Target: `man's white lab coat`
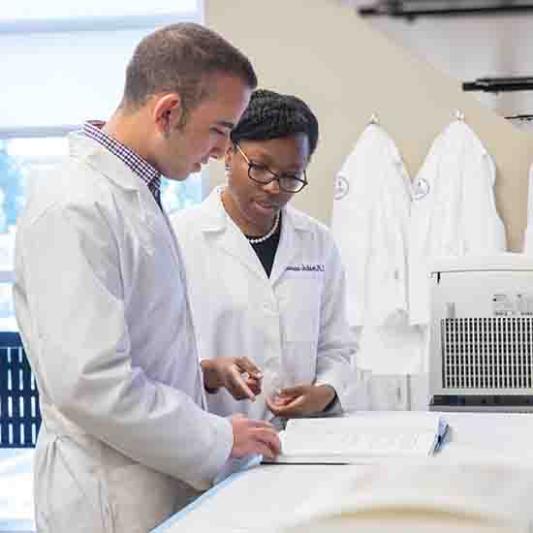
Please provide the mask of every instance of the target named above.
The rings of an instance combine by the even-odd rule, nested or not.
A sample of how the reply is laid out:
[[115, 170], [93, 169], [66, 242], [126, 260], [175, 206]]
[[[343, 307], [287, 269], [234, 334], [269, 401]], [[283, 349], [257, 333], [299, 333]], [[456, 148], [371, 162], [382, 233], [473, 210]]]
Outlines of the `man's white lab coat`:
[[35, 470], [36, 523], [40, 532], [143, 532], [149, 530], [187, 502], [196, 490], [206, 489], [227, 458], [232, 446], [231, 423], [202, 410], [204, 397], [178, 249], [168, 221], [155, 202], [147, 186], [126, 165], [94, 141], [76, 133], [70, 137], [71, 157], [63, 167], [37, 186], [17, 227], [15, 305], [22, 338], [38, 382], [43, 420], [36, 451]]
[[234, 400], [226, 390], [207, 395], [209, 410], [224, 415], [235, 412], [243, 412], [254, 418], [268, 418], [273, 415], [266, 408], [264, 397], [279, 388], [298, 384], [325, 383], [334, 387], [341, 402], [350, 381], [350, 360], [355, 348], [345, 317], [344, 272], [335, 246], [328, 230], [315, 220], [290, 206], [283, 208], [281, 235], [270, 278], [265, 272], [254, 250], [240, 230], [226, 213], [220, 199], [220, 189], [215, 189], [202, 204], [178, 213], [172, 220], [184, 258], [191, 306], [200, 358], [212, 358], [218, 356], [248, 356], [264, 371], [263, 393], [255, 402]]

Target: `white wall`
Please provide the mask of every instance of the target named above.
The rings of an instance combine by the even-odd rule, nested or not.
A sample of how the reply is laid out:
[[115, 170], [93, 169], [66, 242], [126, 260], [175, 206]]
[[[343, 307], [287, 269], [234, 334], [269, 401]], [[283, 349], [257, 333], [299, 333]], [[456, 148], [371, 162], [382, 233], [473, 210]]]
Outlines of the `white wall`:
[[[533, 13], [519, 15], [442, 17], [438, 18], [419, 18], [412, 22], [401, 19], [384, 17], [374, 17], [366, 19], [371, 24], [442, 71], [461, 81], [471, 81], [481, 77], [533, 76]], [[503, 116], [508, 115], [533, 113], [533, 91], [523, 91], [494, 94], [486, 93], [475, 93], [483, 103]]]
[[[262, 86], [297, 94], [304, 98], [317, 113], [321, 127], [321, 141], [309, 171], [310, 186], [294, 200], [296, 205], [327, 223], [331, 212], [334, 176], [373, 112], [379, 113], [381, 122], [397, 142], [411, 175], [415, 175], [433, 140], [452, 118], [456, 109], [463, 111], [469, 124], [478, 134], [495, 160], [498, 171], [496, 190], [498, 207], [506, 225], [509, 248], [520, 250], [525, 223], [527, 196], [527, 173], [533, 157], [533, 135], [520, 130], [479, 103], [474, 95], [462, 92], [460, 80], [434, 67], [374, 28], [371, 23], [356, 16], [355, 10], [340, 0], [249, 0], [242, 2], [235, 0], [206, 0], [205, 13], [207, 24], [227, 37], [250, 56], [257, 68]], [[453, 48], [447, 56], [450, 64], [464, 62], [464, 47], [442, 38], [442, 47]], [[221, 179], [220, 166], [215, 169], [216, 181]], [[431, 38], [431, 30], [427, 28], [427, 38]], [[480, 66], [479, 74], [487, 74]]]

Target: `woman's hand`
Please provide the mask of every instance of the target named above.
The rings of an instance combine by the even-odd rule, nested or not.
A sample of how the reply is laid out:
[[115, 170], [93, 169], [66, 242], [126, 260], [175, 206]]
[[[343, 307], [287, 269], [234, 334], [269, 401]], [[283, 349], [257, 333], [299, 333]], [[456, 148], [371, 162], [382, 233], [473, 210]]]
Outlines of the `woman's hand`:
[[297, 385], [297, 386], [285, 388], [275, 395], [266, 399], [266, 404], [273, 414], [283, 417], [304, 416], [308, 416], [322, 412], [336, 397], [336, 392], [334, 388], [329, 385]]
[[248, 398], [253, 401], [261, 391], [262, 372], [248, 357], [220, 357], [212, 359], [205, 359], [201, 361], [205, 389], [211, 393], [215, 392], [222, 387], [226, 388], [235, 399], [239, 400]]

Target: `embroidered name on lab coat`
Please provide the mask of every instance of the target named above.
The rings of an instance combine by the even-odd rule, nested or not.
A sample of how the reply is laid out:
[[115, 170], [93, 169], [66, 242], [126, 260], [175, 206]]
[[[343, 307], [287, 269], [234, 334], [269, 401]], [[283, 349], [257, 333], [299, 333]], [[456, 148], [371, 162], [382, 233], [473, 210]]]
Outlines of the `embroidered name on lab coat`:
[[288, 271], [307, 272], [324, 272], [325, 270], [324, 264], [302, 264], [300, 265], [293, 266], [289, 266], [285, 269]]

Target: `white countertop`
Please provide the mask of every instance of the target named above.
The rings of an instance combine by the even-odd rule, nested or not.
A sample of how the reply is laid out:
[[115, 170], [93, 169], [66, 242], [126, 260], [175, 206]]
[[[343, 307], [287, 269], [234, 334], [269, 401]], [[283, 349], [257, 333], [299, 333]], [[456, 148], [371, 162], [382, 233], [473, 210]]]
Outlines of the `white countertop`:
[[[214, 533], [275, 531], [277, 525], [292, 519], [297, 511], [320, 496], [320, 500], [327, 499], [328, 495], [340, 494], [359, 484], [361, 477], [370, 471], [376, 472], [374, 465], [262, 465], [252, 469], [234, 474], [160, 526], [156, 531], [170, 533], [209, 531]], [[450, 483], [455, 483], [458, 474], [466, 473], [465, 491], [472, 489], [466, 485], [475, 483], [476, 468], [482, 468], [479, 479], [486, 484], [488, 479], [499, 479], [503, 475], [509, 483], [509, 475], [521, 483], [515, 489], [520, 497], [520, 488], [533, 481], [533, 415], [526, 414], [480, 413], [443, 413], [451, 428], [446, 444], [438, 454], [430, 459], [427, 464], [439, 470], [439, 474], [450, 472]], [[388, 468], [391, 473], [402, 468], [401, 475], [409, 478], [409, 472], [417, 472], [431, 490], [430, 478], [418, 467], [403, 464]], [[486, 493], [479, 496], [489, 502], [498, 495]], [[519, 472], [523, 479], [518, 480], [512, 472]]]

